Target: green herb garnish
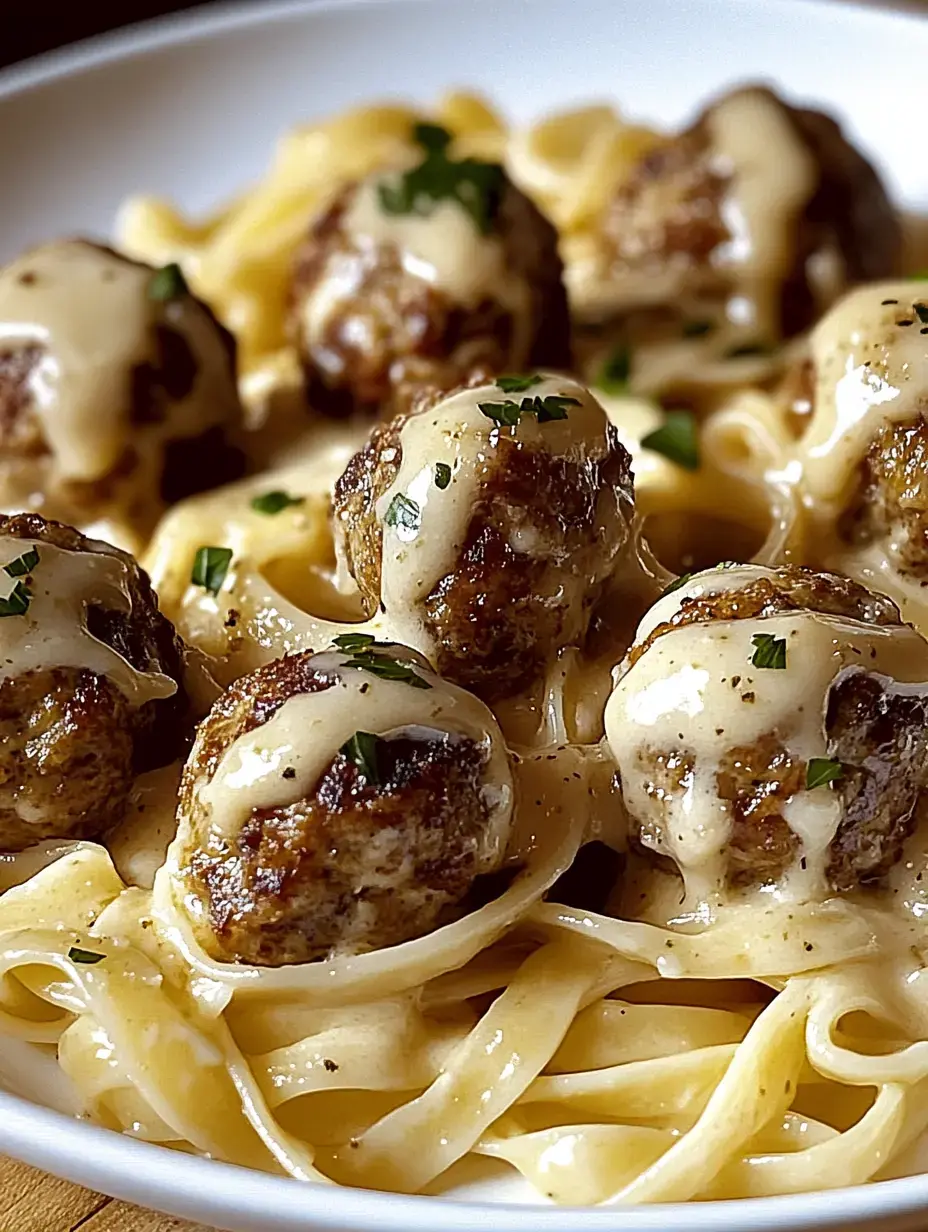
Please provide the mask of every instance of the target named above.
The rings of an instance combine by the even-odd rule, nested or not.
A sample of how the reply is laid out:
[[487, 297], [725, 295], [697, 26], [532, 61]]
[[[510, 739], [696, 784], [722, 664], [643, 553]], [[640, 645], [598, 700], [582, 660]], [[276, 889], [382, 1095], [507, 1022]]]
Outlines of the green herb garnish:
[[843, 777], [844, 771], [842, 763], [826, 758], [811, 758], [807, 764], [806, 788], [810, 790], [838, 781]]
[[71, 946], [68, 951], [68, 958], [73, 962], [88, 965], [95, 965], [105, 959], [106, 955], [77, 947]]
[[664, 597], [673, 593], [687, 584], [691, 578], [696, 575], [692, 572], [686, 572], [668, 585], [662, 592], [660, 597]]
[[479, 402], [478, 407], [483, 414], [501, 426], [516, 426], [523, 415], [534, 414], [539, 424], [556, 420], [563, 420], [567, 418], [567, 411], [569, 407], [582, 405], [578, 400], [567, 396], [557, 395], [550, 395], [544, 398], [536, 396], [523, 398], [520, 404], [510, 400], [502, 402]]
[[613, 394], [627, 394], [631, 370], [631, 355], [627, 348], [621, 347], [612, 352], [602, 366], [597, 383], [605, 392]]
[[920, 322], [924, 325], [928, 325], [928, 305], [921, 303], [917, 303], [913, 305], [914, 311]]
[[148, 284], [148, 296], [150, 300], [164, 302], [176, 299], [189, 293], [189, 288], [179, 263], [172, 262], [153, 272]]
[[541, 382], [542, 378], [538, 373], [531, 375], [505, 375], [498, 377], [495, 381], [496, 386], [505, 393], [523, 393], [533, 386]]
[[17, 616], [25, 614], [28, 610], [32, 597], [31, 592], [20, 580], [6, 598], [0, 598], [0, 617]]
[[446, 489], [450, 484], [452, 476], [451, 466], [447, 463], [439, 462], [435, 464], [434, 480], [436, 487], [442, 490]]
[[27, 552], [9, 563], [3, 567], [5, 573], [11, 577], [23, 577], [32, 572], [38, 564], [40, 557], [37, 548], [32, 548]]
[[301, 505], [305, 503], [305, 497], [294, 497], [282, 490], [273, 490], [253, 498], [250, 503], [251, 507], [255, 512], [267, 515], [275, 515], [288, 507]]
[[505, 176], [502, 166], [470, 158], [454, 160], [447, 156], [452, 134], [440, 126], [432, 124], [416, 124], [412, 135], [425, 152], [422, 162], [400, 176], [396, 182], [385, 182], [378, 185], [378, 195], [381, 208], [388, 214], [429, 216], [440, 202], [451, 199], [468, 213], [481, 234], [488, 234], [496, 215], [505, 182]]
[[367, 672], [379, 678], [406, 684], [414, 688], [427, 689], [432, 687], [430, 683], [415, 672], [409, 664], [400, 661], [387, 652], [391, 649], [391, 644], [378, 642], [369, 634], [350, 633], [337, 636], [334, 640], [334, 645], [349, 657], [344, 666]]
[[641, 445], [659, 453], [678, 465], [688, 470], [698, 470], [700, 463], [698, 432], [697, 422], [692, 412], [681, 410], [667, 411], [662, 425], [642, 438]]
[[350, 633], [337, 636], [333, 640], [333, 644], [340, 650], [350, 653], [360, 650], [364, 650], [377, 644], [374, 635], [358, 633]]
[[759, 668], [782, 670], [786, 668], [786, 638], [778, 638], [771, 634], [761, 633], [753, 635], [752, 644], [755, 648], [751, 661], [753, 665]]
[[340, 753], [357, 767], [359, 773], [367, 783], [375, 785], [380, 783], [377, 754], [378, 737], [371, 733], [362, 731], [358, 731], [340, 747]]
[[384, 517], [385, 524], [389, 526], [400, 527], [413, 531], [417, 531], [421, 523], [421, 511], [419, 505], [405, 494], [397, 493], [392, 499]]
[[196, 553], [191, 574], [191, 582], [206, 589], [212, 595], [218, 594], [226, 577], [232, 557], [232, 550], [224, 547], [201, 546]]

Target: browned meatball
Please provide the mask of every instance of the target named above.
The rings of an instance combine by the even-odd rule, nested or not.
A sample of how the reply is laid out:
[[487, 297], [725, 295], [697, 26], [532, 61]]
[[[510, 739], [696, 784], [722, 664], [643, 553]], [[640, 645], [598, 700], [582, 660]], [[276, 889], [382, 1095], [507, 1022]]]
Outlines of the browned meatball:
[[[582, 643], [596, 599], [626, 556], [633, 505], [630, 459], [602, 410], [586, 389], [567, 378], [537, 378], [513, 395], [492, 384], [467, 389], [437, 401], [432, 408], [375, 428], [367, 445], [352, 460], [335, 489], [336, 528], [344, 558], [371, 613], [433, 661], [441, 674], [492, 702], [528, 688], [562, 646]], [[519, 409], [540, 402], [543, 407], [565, 403], [563, 420]], [[506, 426], [491, 418], [509, 403], [518, 421]]]
[[810, 407], [798, 445], [801, 490], [816, 529], [813, 547], [851, 573], [882, 572], [888, 586], [901, 575], [914, 575], [916, 581], [928, 577], [928, 299], [928, 281], [871, 284], [848, 295], [819, 323], [811, 338], [807, 382]]
[[170, 763], [182, 750], [187, 699], [182, 681], [183, 649], [171, 625], [160, 613], [147, 577], [128, 554], [34, 514], [0, 518], [4, 587], [10, 592], [0, 603], [0, 646], [5, 667], [0, 685], [0, 850], [15, 851], [47, 838], [94, 838], [122, 819], [135, 774]]
[[234, 341], [206, 306], [189, 293], [176, 266], [160, 271], [82, 239], [51, 243], [27, 253], [0, 272], [0, 321], [4, 324], [0, 352], [0, 505], [34, 508], [86, 527], [104, 519], [145, 537], [166, 504], [241, 474], [243, 454], [232, 442], [241, 414], [236, 388]]
[[[464, 898], [477, 875], [497, 870], [504, 861], [513, 798], [508, 755], [492, 715], [478, 700], [434, 676], [411, 651], [362, 639], [360, 650], [297, 654], [269, 664], [231, 685], [202, 724], [182, 781], [179, 814], [184, 849], [180, 870], [186, 888], [204, 905], [196, 926], [202, 945], [216, 959], [276, 966], [389, 946], [430, 932]], [[243, 790], [232, 776], [245, 759], [251, 764], [259, 748], [268, 772]]]
[[[309, 403], [327, 415], [380, 411], [389, 414], [405, 411], [421, 386], [447, 391], [475, 372], [486, 376], [540, 365], [565, 369], [570, 363], [569, 318], [556, 230], [496, 165], [449, 159], [441, 140], [418, 167], [397, 176], [379, 174], [345, 187], [312, 227], [297, 256], [292, 287], [291, 329], [304, 361]], [[440, 162], [444, 185], [448, 169], [464, 169], [459, 196], [431, 195], [427, 188], [416, 192], [414, 202], [387, 204], [409, 184], [429, 183], [429, 168]]]
[[928, 782], [928, 643], [902, 621], [894, 603], [845, 578], [794, 567], [741, 566], [699, 573], [658, 602], [643, 622], [623, 675], [607, 707], [607, 739], [619, 764], [624, 799], [642, 847], [674, 860], [695, 900], [709, 899], [769, 884], [802, 899], [877, 883], [900, 858]]
[[749, 86], [733, 90], [711, 103], [688, 129], [648, 151], [617, 191], [603, 214], [596, 269], [571, 271], [575, 311], [588, 321], [640, 314], [630, 325], [632, 343], [698, 336], [707, 351], [720, 358], [763, 350], [808, 328], [845, 287], [896, 272], [901, 229], [876, 171], [830, 117], [818, 111], [790, 106], [768, 88]]

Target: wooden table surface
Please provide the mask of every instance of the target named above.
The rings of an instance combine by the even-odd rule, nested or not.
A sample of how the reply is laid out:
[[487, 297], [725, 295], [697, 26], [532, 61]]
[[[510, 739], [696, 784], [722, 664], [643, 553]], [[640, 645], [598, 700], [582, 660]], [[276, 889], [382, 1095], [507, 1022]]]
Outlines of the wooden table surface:
[[141, 1209], [84, 1189], [76, 1185], [43, 1174], [22, 1164], [0, 1157], [0, 1232], [100, 1232], [211, 1232], [204, 1227]]

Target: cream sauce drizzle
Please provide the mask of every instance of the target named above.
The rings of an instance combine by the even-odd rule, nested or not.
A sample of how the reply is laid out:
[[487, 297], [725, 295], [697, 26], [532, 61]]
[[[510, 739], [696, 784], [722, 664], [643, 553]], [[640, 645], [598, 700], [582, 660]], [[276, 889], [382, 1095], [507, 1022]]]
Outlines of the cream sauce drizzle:
[[[523, 394], [505, 394], [493, 383], [450, 396], [429, 412], [409, 418], [401, 430], [402, 461], [395, 480], [379, 500], [376, 511], [381, 523], [397, 495], [414, 501], [421, 513], [418, 528], [383, 524], [382, 600], [387, 612], [371, 621], [374, 628], [382, 622], [395, 638], [432, 658], [436, 652], [422, 614], [422, 602], [442, 578], [454, 571], [484, 481], [496, 464], [496, 447], [502, 438], [516, 440], [522, 448], [543, 450], [553, 456], [602, 459], [608, 450], [606, 413], [587, 389], [569, 378], [548, 376]], [[539, 424], [533, 415], [524, 415], [516, 427], [501, 427], [479, 410], [479, 402], [520, 401], [524, 397], [553, 395], [575, 398], [581, 405], [568, 408], [566, 419]], [[533, 545], [530, 527], [510, 543], [515, 552], [532, 552]], [[451, 482], [442, 490], [435, 483], [435, 463], [444, 463], [451, 468]]]
[[[86, 611], [91, 605], [128, 613], [131, 607], [127, 565], [108, 552], [70, 551], [30, 540], [0, 536], [0, 562], [8, 564], [35, 548], [40, 557], [27, 585], [32, 596], [25, 614], [0, 618], [0, 678], [59, 667], [81, 668], [110, 679], [134, 707], [151, 700], [173, 696], [178, 687], [173, 679], [159, 672], [140, 672], [113, 649], [90, 634], [86, 626]], [[0, 590], [10, 593], [17, 582], [27, 583], [25, 578], [9, 578], [4, 572], [0, 577]]]
[[[717, 795], [717, 774], [726, 754], [772, 732], [796, 760], [827, 756], [825, 721], [829, 690], [844, 672], [858, 668], [885, 675], [897, 682], [924, 685], [928, 680], [928, 644], [909, 626], [879, 626], [805, 611], [763, 618], [683, 625], [661, 635], [621, 677], [605, 711], [606, 738], [620, 767], [625, 802], [631, 816], [643, 824], [645, 842], [673, 857], [683, 875], [690, 906], [718, 903], [724, 890], [725, 850], [731, 834], [731, 807]], [[789, 901], [805, 901], [826, 894], [824, 874], [827, 851], [841, 817], [840, 796], [822, 788], [797, 792], [786, 803], [783, 816], [802, 843], [799, 856], [772, 893]], [[706, 572], [657, 603], [638, 628], [638, 643], [677, 611], [684, 598], [738, 589], [771, 572], [756, 566]], [[662, 800], [651, 785], [656, 755], [678, 752], [692, 763], [692, 773], [682, 775], [679, 787]], [[784, 671], [753, 667], [753, 636], [761, 631], [786, 640], [787, 666]]]
[[320, 777], [339, 750], [359, 729], [379, 736], [449, 732], [473, 740], [487, 754], [485, 799], [492, 818], [487, 849], [500, 859], [506, 847], [514, 801], [513, 777], [502, 735], [489, 709], [472, 695], [436, 677], [398, 646], [393, 653], [414, 665], [432, 687], [420, 689], [347, 666], [351, 657], [335, 650], [315, 655], [314, 666], [335, 681], [334, 686], [317, 693], [298, 694], [288, 699], [267, 722], [236, 739], [223, 756], [213, 777], [197, 786], [200, 802], [209, 812], [211, 832], [221, 838], [234, 836], [255, 809], [276, 808], [311, 794]]
[[163, 304], [148, 297], [152, 269], [83, 241], [57, 241], [28, 252], [0, 272], [0, 349], [18, 349], [35, 344], [43, 353], [28, 382], [44, 434], [61, 477], [70, 480], [94, 480], [113, 470], [130, 441], [133, 368], [157, 358], [154, 328], [161, 321], [184, 335], [199, 366], [196, 386], [209, 388], [209, 398], [193, 395], [184, 399], [170, 417], [169, 430], [159, 425], [158, 431], [170, 437], [191, 437], [235, 414], [236, 395], [228, 360], [221, 338], [205, 310], [189, 295]]

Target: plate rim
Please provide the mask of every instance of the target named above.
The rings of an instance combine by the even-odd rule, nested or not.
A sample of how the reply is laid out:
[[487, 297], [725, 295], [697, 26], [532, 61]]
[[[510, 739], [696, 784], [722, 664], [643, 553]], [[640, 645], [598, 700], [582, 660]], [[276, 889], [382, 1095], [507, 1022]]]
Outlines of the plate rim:
[[[817, 1230], [846, 1229], [886, 1217], [897, 1219], [928, 1209], [928, 1173], [842, 1188], [758, 1198], [631, 1206], [587, 1207], [513, 1203], [401, 1194], [308, 1182], [171, 1150], [66, 1115], [0, 1089], [0, 1151], [15, 1159], [122, 1200], [151, 1202], [156, 1209], [180, 1217], [238, 1222], [242, 1218], [267, 1222], [268, 1231], [312, 1218], [314, 1227], [336, 1232], [375, 1228], [380, 1232], [404, 1232], [429, 1226], [445, 1232], [484, 1232], [489, 1218], [496, 1232], [602, 1232], [629, 1229], [668, 1232], [780, 1232], [797, 1227], [794, 1218]], [[0, 102], [70, 77], [184, 43], [337, 9], [386, 7], [395, 0], [226, 0], [219, 3], [131, 24], [34, 57], [0, 70]], [[889, 8], [871, 0], [772, 0], [783, 7], [831, 8], [836, 19], [850, 15], [880, 24], [925, 21], [924, 12], [903, 1]], [[405, 4], [435, 4], [441, 0], [400, 0]], [[144, 1198], [134, 1178], [145, 1175]], [[728, 8], [732, 0], [702, 0]], [[203, 1198], [203, 1179], [212, 1180]]]

